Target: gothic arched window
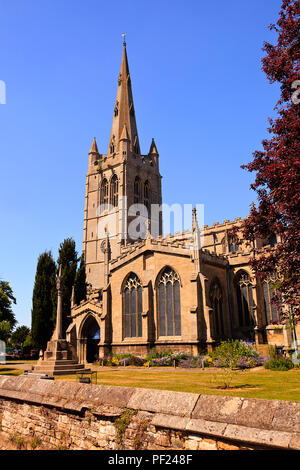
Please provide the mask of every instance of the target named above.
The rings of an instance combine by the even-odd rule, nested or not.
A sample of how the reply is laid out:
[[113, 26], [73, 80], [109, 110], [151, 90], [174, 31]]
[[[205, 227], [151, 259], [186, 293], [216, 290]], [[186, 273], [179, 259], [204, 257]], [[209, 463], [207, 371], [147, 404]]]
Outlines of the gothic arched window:
[[142, 203], [142, 185], [141, 180], [138, 176], [135, 178], [134, 187], [134, 202], [135, 204]]
[[266, 316], [266, 320], [267, 324], [279, 323], [281, 310], [280, 305], [275, 304], [275, 297], [277, 293], [274, 284], [276, 280], [276, 276], [272, 276], [267, 279], [263, 281], [263, 290], [265, 309]]
[[239, 244], [235, 238], [236, 237], [229, 237], [228, 240], [228, 246], [229, 252], [235, 252], [239, 250]]
[[180, 282], [178, 274], [173, 270], [167, 266], [161, 274], [157, 284], [157, 300], [158, 322], [158, 326], [159, 336], [181, 336], [181, 317], [180, 294]]
[[118, 205], [118, 178], [116, 174], [111, 178], [110, 185], [110, 203], [113, 207], [117, 207]]
[[210, 298], [211, 306], [213, 310], [213, 327], [216, 338], [220, 338], [224, 337], [224, 330], [223, 307], [223, 303], [222, 292], [221, 288], [220, 283], [216, 278], [212, 283], [210, 290]]
[[147, 209], [148, 212], [148, 216], [150, 216], [150, 211], [151, 207], [150, 200], [150, 184], [147, 180], [144, 185], [144, 204]]
[[108, 192], [108, 182], [106, 178], [105, 177], [102, 181], [101, 185], [100, 194], [100, 204], [102, 208], [102, 210], [107, 210], [108, 206], [109, 195]]
[[123, 289], [123, 331], [124, 337], [142, 337], [142, 288], [141, 283], [139, 279], [136, 274], [132, 273], [127, 279]]
[[252, 291], [253, 287], [251, 283], [249, 274], [244, 271], [240, 271], [237, 275], [235, 280], [238, 309], [239, 320], [240, 326], [244, 326], [249, 327], [254, 325], [254, 310], [253, 293]]

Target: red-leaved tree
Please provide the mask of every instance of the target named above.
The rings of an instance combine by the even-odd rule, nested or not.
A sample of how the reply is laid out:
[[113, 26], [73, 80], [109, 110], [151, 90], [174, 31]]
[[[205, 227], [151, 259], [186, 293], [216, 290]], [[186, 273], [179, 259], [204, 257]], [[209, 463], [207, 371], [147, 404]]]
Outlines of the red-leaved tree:
[[263, 49], [267, 54], [262, 60], [262, 68], [271, 83], [279, 82], [281, 91], [281, 96], [275, 108], [277, 114], [275, 119], [269, 119], [269, 126], [268, 131], [272, 138], [262, 141], [263, 151], [254, 152], [252, 162], [241, 167], [251, 172], [256, 172], [255, 180], [251, 187], [257, 194], [258, 203], [256, 208], [253, 204], [250, 215], [246, 218], [242, 232], [244, 240], [252, 244], [256, 238], [267, 239], [274, 234], [278, 235], [278, 243], [273, 247], [266, 248], [263, 253], [258, 250], [253, 250], [250, 263], [256, 275], [263, 279], [275, 272], [279, 273], [279, 281], [276, 286], [284, 302], [293, 306], [294, 316], [300, 318], [300, 173], [300, 66], [299, 62], [300, 50], [300, 2], [295, 0], [283, 0], [277, 23], [268, 27], [277, 33], [277, 44], [264, 43]]

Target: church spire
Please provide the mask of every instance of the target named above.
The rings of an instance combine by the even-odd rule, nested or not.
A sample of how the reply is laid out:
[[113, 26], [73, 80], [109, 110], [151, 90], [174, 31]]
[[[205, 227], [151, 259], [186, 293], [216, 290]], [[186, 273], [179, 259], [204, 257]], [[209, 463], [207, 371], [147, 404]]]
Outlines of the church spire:
[[130, 141], [130, 150], [136, 154], [140, 154], [140, 149], [137, 130], [131, 85], [131, 84], [126, 47], [126, 43], [124, 40], [123, 45], [123, 53], [120, 72], [118, 80], [118, 86], [113, 118], [111, 133], [110, 137], [108, 154], [113, 154], [119, 150], [119, 144], [125, 125], [128, 136], [128, 140]]

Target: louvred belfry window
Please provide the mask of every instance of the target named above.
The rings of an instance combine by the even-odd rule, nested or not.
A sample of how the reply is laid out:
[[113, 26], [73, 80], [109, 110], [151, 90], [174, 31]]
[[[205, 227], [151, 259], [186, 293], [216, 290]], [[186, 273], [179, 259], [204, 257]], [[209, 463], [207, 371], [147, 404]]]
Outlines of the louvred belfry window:
[[180, 293], [180, 283], [178, 274], [170, 268], [166, 268], [160, 276], [157, 286], [157, 299], [158, 314], [159, 336], [181, 336], [181, 316]]
[[108, 201], [109, 197], [108, 192], [108, 182], [106, 178], [104, 178], [101, 184], [100, 195], [100, 203], [102, 210], [107, 210], [108, 206]]
[[141, 283], [139, 279], [135, 274], [131, 274], [126, 281], [123, 291], [123, 336], [127, 338], [136, 337], [142, 337], [142, 288]]
[[146, 181], [144, 185], [144, 204], [147, 209], [148, 213], [148, 217], [150, 217], [150, 206], [151, 208], [150, 199], [150, 185], [148, 181]]
[[141, 181], [139, 177], [136, 177], [134, 183], [134, 202], [135, 204], [142, 203], [142, 185]]
[[117, 175], [114, 175], [111, 180], [110, 185], [110, 203], [113, 207], [117, 207], [118, 205], [118, 179]]

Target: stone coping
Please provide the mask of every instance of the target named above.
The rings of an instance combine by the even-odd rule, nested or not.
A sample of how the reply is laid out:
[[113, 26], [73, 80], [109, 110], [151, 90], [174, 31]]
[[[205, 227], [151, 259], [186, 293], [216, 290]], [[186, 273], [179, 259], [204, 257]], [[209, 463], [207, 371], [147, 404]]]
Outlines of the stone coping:
[[149, 413], [152, 417], [152, 424], [158, 427], [215, 437], [257, 446], [286, 449], [300, 449], [300, 403], [288, 401], [240, 398], [149, 389], [83, 384], [65, 381], [52, 381], [26, 376], [13, 377], [1, 375], [0, 380], [0, 398], [11, 400], [16, 400], [37, 405], [54, 407], [69, 412], [81, 413], [88, 410], [95, 415], [117, 417], [127, 408]]

